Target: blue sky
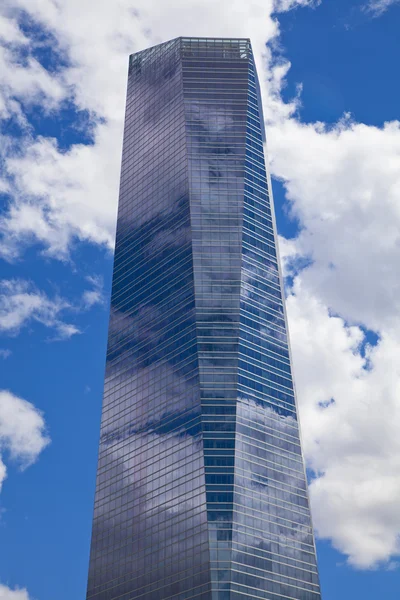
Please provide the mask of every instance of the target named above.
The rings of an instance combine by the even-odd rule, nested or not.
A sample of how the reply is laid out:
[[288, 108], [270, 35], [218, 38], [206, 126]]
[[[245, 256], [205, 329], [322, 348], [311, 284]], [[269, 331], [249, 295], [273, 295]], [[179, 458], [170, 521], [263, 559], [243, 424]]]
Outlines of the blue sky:
[[310, 489], [324, 599], [398, 600], [400, 585], [400, 440], [400, 369], [396, 357], [400, 351], [400, 127], [398, 121], [399, 1], [323, 0], [255, 0], [251, 2], [198, 0], [146, 1], [119, 0], [99, 3], [94, 13], [89, 0], [5, 0], [0, 11], [0, 189], [3, 206], [0, 216], [1, 288], [0, 311], [0, 600], [68, 600], [85, 596], [101, 404], [127, 64], [131, 52], [179, 35], [251, 36], [262, 84], [282, 258], [287, 277], [288, 313], [305, 454], [312, 483]]

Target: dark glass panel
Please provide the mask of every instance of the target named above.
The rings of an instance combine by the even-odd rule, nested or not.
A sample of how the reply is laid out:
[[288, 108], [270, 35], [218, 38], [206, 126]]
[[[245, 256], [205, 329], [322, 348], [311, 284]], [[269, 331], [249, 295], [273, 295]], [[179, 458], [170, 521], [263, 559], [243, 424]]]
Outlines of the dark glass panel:
[[263, 150], [265, 137], [258, 82], [249, 40], [180, 38], [132, 55], [130, 61], [110, 321], [88, 590], [89, 600], [249, 600], [320, 600], [314, 543], [300, 440], [276, 244], [276, 234]]

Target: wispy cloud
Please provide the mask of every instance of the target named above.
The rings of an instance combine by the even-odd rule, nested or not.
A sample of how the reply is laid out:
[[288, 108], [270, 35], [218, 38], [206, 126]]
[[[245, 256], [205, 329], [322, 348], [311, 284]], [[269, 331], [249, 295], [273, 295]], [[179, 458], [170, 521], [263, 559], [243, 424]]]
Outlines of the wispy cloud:
[[84, 308], [89, 309], [96, 305], [103, 305], [105, 301], [103, 291], [103, 279], [98, 276], [87, 276], [86, 280], [93, 288], [83, 292], [82, 303]]
[[276, 12], [285, 12], [298, 7], [306, 7], [315, 8], [321, 4], [322, 0], [275, 0], [275, 4], [274, 8]]
[[0, 358], [6, 359], [7, 358], [12, 354], [11, 350], [7, 349], [0, 349]]
[[[15, 336], [24, 328], [36, 322], [52, 331], [51, 341], [66, 340], [79, 333], [80, 329], [74, 324], [66, 321], [66, 315], [77, 315], [92, 308], [96, 305], [102, 305], [104, 302], [102, 278], [95, 275], [85, 278], [90, 287], [82, 292], [81, 299], [68, 300], [58, 295], [50, 296], [37, 288], [32, 282], [20, 279], [0, 280], [0, 333]], [[0, 357], [6, 358], [12, 353], [8, 350], [0, 350]]]
[[80, 332], [75, 325], [64, 322], [61, 315], [67, 310], [71, 310], [72, 306], [69, 302], [58, 296], [51, 298], [34, 286], [31, 282], [18, 279], [0, 281], [0, 332], [15, 336], [21, 329], [33, 322], [37, 322], [54, 331], [58, 339], [67, 339]]
[[400, 0], [370, 0], [365, 7], [366, 12], [370, 13], [375, 17], [381, 16], [384, 13], [392, 6], [399, 3]]

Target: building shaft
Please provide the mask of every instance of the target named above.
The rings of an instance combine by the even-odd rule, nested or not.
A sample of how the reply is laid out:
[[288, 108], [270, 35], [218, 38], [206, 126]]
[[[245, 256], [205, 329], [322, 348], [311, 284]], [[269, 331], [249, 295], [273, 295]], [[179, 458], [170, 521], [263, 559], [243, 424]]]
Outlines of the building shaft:
[[179, 38], [130, 56], [123, 153], [105, 383], [87, 600], [320, 600], [321, 596], [294, 391], [273, 210], [263, 151], [264, 131], [259, 88], [250, 40]]

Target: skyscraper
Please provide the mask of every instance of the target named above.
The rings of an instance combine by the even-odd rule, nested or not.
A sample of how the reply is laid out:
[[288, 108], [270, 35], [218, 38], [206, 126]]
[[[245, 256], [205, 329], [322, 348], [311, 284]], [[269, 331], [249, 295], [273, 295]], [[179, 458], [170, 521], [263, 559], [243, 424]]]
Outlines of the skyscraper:
[[123, 154], [104, 395], [87, 600], [250, 600], [320, 600], [320, 594], [314, 543], [292, 377], [272, 202], [263, 152], [264, 129], [259, 88], [250, 40], [179, 38], [130, 56]]

